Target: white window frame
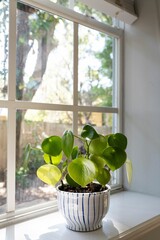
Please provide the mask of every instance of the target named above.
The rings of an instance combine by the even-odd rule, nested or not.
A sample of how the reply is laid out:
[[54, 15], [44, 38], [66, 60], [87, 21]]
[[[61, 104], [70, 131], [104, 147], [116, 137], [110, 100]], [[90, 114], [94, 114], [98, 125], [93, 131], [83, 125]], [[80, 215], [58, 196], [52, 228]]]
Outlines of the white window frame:
[[[16, 86], [16, 14], [17, 2], [18, 1], [14, 0], [9, 1], [10, 7], [9, 35], [9, 68], [8, 91], [8, 100], [0, 100], [0, 108], [7, 108], [8, 110], [7, 147], [7, 207], [6, 211], [11, 215], [9, 216], [15, 216], [15, 188], [15, 184], [16, 148], [16, 109], [31, 109], [54, 110], [58, 110], [73, 111], [74, 116], [73, 127], [74, 132], [76, 133], [77, 127], [78, 111], [85, 111], [114, 113], [118, 113], [118, 127], [117, 131], [122, 131], [122, 73], [122, 63], [123, 41], [123, 30], [109, 26], [105, 24], [98, 22], [90, 17], [84, 16], [69, 9], [67, 9], [48, 0], [24, 0], [20, 2], [31, 5], [36, 8], [39, 8], [48, 12], [58, 15], [74, 22], [74, 33], [77, 37], [78, 28], [78, 24], [81, 24], [85, 26], [105, 33], [117, 38], [117, 44], [116, 49], [118, 54], [118, 58], [116, 63], [118, 84], [118, 95], [117, 97], [118, 101], [118, 106], [113, 108], [78, 106], [78, 98], [75, 93], [78, 88], [78, 61], [77, 63], [78, 46], [76, 37], [74, 37], [74, 92], [74, 106], [68, 105], [48, 104], [36, 103], [34, 102], [16, 101], [16, 88], [12, 86]], [[122, 174], [120, 170], [119, 175], [119, 182], [118, 187], [122, 186]], [[23, 211], [28, 212], [28, 209]]]

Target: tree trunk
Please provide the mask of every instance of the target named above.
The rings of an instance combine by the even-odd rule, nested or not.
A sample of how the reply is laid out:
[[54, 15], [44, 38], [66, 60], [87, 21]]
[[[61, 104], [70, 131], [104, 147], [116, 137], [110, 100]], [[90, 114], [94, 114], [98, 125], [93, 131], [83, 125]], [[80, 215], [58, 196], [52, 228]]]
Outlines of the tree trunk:
[[26, 91], [24, 95], [24, 99], [27, 100], [31, 100], [35, 94], [38, 88], [42, 82], [44, 73], [45, 73], [47, 64], [48, 57], [50, 53], [57, 45], [58, 44], [54, 43], [53, 38], [55, 27], [55, 26], [57, 22], [53, 22], [50, 26], [51, 27], [47, 30], [44, 29], [39, 32], [39, 36], [41, 36], [37, 39], [38, 43], [38, 52], [36, 64], [34, 71], [31, 77], [31, 81], [35, 83], [33, 88], [29, 89], [26, 88]]
[[[31, 47], [29, 44], [30, 35], [28, 34], [30, 33], [29, 28], [29, 19], [30, 11], [34, 9], [22, 4], [20, 4], [18, 5], [20, 9], [17, 10], [17, 46], [16, 65], [16, 96], [17, 100], [21, 100], [23, 99], [24, 87], [24, 72], [26, 60]], [[16, 119], [16, 164], [18, 168], [20, 166], [20, 162], [19, 158], [20, 154], [20, 143], [21, 125], [23, 117], [23, 114], [21, 110], [17, 110]]]
[[[44, 27], [40, 25], [37, 31], [33, 33], [31, 28], [32, 20], [29, 19], [30, 14], [31, 14], [39, 11], [21, 3], [18, 4], [17, 19], [17, 48], [16, 71], [16, 94], [17, 100], [26, 100], [31, 101], [41, 82], [46, 69], [47, 62], [48, 56], [51, 51], [56, 45], [53, 40], [54, 33], [55, 27], [58, 22], [53, 16], [48, 28]], [[26, 61], [30, 50], [32, 48], [35, 38], [38, 42], [38, 51], [37, 60], [34, 72], [31, 78], [31, 81], [36, 81], [36, 83], [32, 89], [25, 88], [24, 79], [24, 73]], [[21, 167], [20, 150], [20, 144], [21, 128], [23, 117], [26, 111], [17, 110], [16, 121], [16, 163], [17, 167]], [[43, 12], [39, 12], [39, 16], [37, 12], [37, 24], [41, 21], [43, 21]], [[48, 13], [49, 18], [52, 17]], [[33, 35], [30, 35], [31, 31]], [[46, 12], [45, 15], [46, 17]]]

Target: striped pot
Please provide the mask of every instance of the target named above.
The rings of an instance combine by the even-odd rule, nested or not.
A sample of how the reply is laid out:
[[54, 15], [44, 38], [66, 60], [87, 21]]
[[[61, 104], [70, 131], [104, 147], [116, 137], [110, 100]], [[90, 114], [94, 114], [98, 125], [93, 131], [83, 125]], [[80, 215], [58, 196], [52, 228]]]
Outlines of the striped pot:
[[57, 193], [58, 205], [59, 209], [66, 220], [66, 227], [74, 231], [92, 231], [98, 229], [103, 226], [102, 225], [102, 220], [106, 214], [109, 208], [110, 196], [110, 186], [107, 185], [108, 189], [104, 191], [100, 192], [88, 193], [80, 193], [68, 192], [62, 191], [57, 188]]

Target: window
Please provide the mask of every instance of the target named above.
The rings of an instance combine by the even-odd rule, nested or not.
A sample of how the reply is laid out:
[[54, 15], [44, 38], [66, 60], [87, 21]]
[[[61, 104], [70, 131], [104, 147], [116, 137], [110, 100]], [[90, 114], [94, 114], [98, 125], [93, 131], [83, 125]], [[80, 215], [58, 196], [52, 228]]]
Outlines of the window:
[[[66, 128], [73, 129], [76, 134], [86, 122], [92, 124], [100, 131], [107, 134], [117, 131], [121, 129], [121, 96], [120, 91], [121, 83], [121, 69], [120, 56], [122, 41], [122, 31], [75, 12], [69, 9], [59, 6], [49, 1], [16, 1], [2, 0], [0, 3], [0, 49], [1, 53], [0, 58], [0, 151], [0, 195], [0, 214], [17, 210], [32, 206], [52, 200], [56, 198], [55, 189], [45, 185], [36, 178], [36, 170], [43, 160], [41, 153], [33, 150], [31, 154], [29, 162], [26, 161], [26, 155], [25, 148], [26, 144], [30, 142], [33, 146], [37, 147], [45, 136], [53, 134], [62, 134]], [[115, 186], [121, 186], [120, 173], [116, 172], [112, 177], [111, 185]]]

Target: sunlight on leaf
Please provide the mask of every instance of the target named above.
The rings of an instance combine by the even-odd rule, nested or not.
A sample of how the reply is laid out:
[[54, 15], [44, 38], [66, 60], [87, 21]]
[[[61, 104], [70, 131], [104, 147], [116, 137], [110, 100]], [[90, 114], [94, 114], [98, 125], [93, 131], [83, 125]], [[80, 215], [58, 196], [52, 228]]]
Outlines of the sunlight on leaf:
[[37, 175], [41, 180], [47, 184], [51, 185], [55, 185], [60, 179], [62, 175], [61, 172], [58, 167], [55, 166], [50, 164], [48, 164], [41, 166], [37, 171]]
[[63, 154], [62, 151], [59, 155], [55, 156], [51, 156], [47, 154], [44, 154], [43, 157], [45, 162], [47, 163], [51, 163], [55, 165], [57, 165], [61, 162]]
[[125, 151], [119, 148], [118, 148], [109, 147], [105, 149], [103, 153], [102, 157], [105, 159], [106, 163], [111, 170], [114, 171], [119, 168], [125, 163], [127, 156]]
[[94, 164], [96, 164], [98, 168], [102, 168], [106, 165], [106, 161], [101, 157], [93, 154], [91, 154], [89, 158], [90, 160], [94, 162]]
[[82, 157], [74, 160], [68, 165], [68, 171], [71, 178], [77, 183], [83, 187], [87, 186], [86, 185], [94, 180], [96, 180], [95, 179], [97, 175], [97, 170], [96, 166], [92, 161]]
[[62, 139], [58, 136], [51, 136], [51, 137], [44, 139], [44, 142], [43, 140], [41, 147], [42, 145], [42, 151], [43, 149], [44, 153], [46, 153], [52, 156], [56, 156], [60, 154], [62, 150]]
[[105, 137], [101, 135], [98, 136], [100, 137], [96, 137], [98, 138], [92, 140], [89, 146], [89, 150], [91, 154], [100, 155], [101, 155], [107, 146], [107, 141], [106, 137]]

